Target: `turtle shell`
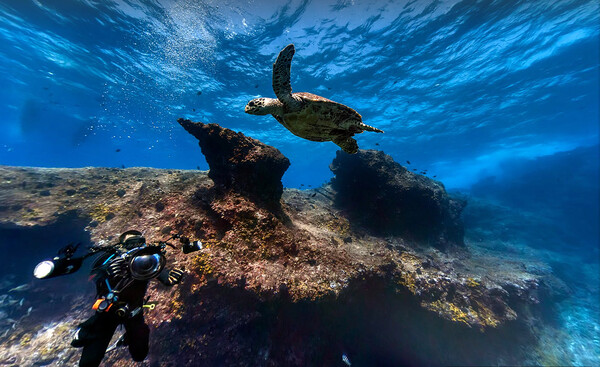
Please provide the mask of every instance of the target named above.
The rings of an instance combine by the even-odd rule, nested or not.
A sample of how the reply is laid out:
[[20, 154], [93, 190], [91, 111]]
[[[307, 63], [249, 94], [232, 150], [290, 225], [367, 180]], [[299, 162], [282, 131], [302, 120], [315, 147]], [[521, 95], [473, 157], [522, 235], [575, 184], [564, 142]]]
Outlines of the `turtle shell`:
[[320, 96], [304, 92], [293, 93], [293, 96], [299, 98], [303, 102], [300, 109], [288, 110], [281, 116], [274, 116], [277, 120], [295, 135], [313, 141], [329, 141], [338, 136], [350, 136], [363, 131], [360, 127], [362, 120], [362, 116], [352, 108]]

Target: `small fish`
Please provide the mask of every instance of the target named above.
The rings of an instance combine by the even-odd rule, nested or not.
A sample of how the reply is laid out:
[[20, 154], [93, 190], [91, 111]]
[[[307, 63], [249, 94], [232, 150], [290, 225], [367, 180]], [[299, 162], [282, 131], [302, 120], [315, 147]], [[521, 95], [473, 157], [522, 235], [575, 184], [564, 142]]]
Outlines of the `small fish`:
[[197, 110], [194, 108], [191, 110], [194, 112]]
[[438, 176], [434, 175], [433, 177], [436, 178]]
[[203, 94], [201, 93], [203, 92], [199, 91], [197, 92], [197, 96], [199, 96]]
[[310, 196], [313, 197], [317, 196], [316, 195], [316, 193], [314, 193]]
[[414, 170], [413, 168], [413, 171], [417, 171], [416, 167]]
[[351, 363], [347, 355], [346, 354], [342, 354], [342, 360], [347, 366], [351, 366]]
[[123, 169], [125, 169], [125, 165], [122, 164], [121, 167]]
[[30, 287], [30, 285], [28, 284], [23, 284], [9, 290], [8, 292], [20, 292], [28, 290]]
[[376, 146], [379, 146], [379, 143], [375, 143]]
[[254, 87], [257, 88], [260, 86], [257, 84], [256, 83]]
[[300, 186], [304, 186], [304, 184], [300, 184]]
[[19, 307], [22, 307], [24, 302], [24, 298], [22, 298], [19, 302]]
[[29, 307], [27, 311], [27, 312], [26, 316], [30, 315], [31, 311], [32, 313], [33, 307]]
[[199, 166], [195, 167], [198, 169], [196, 170], [200, 170], [200, 167]]
[[407, 160], [406, 162], [407, 164], [411, 164], [411, 162]]
[[308, 185], [308, 187], [312, 187], [312, 185]]
[[120, 149], [116, 149], [115, 152], [119, 152], [122, 150]]

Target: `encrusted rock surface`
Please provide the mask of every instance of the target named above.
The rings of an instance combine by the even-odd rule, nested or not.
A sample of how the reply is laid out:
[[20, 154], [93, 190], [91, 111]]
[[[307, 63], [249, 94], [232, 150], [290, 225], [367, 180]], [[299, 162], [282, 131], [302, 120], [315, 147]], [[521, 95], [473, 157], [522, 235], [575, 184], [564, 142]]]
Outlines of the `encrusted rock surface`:
[[217, 186], [228, 190], [232, 190], [253, 199], [257, 199], [271, 206], [277, 207], [283, 191], [283, 186], [281, 182], [281, 178], [290, 164], [289, 160], [278, 150], [259, 141], [215, 124], [205, 124], [180, 118], [177, 122], [199, 140], [199, 145], [210, 168], [209, 176]]
[[447, 194], [442, 183], [410, 171], [396, 162], [382, 151], [370, 150], [360, 150], [356, 155], [347, 155], [339, 150], [330, 167], [336, 177], [332, 181], [333, 188], [337, 190], [336, 205], [346, 211], [352, 220], [376, 232], [400, 235], [404, 238], [432, 244], [442, 247], [450, 245], [462, 245], [464, 232], [460, 214], [466, 202], [452, 198]]
[[[481, 364], [499, 357], [508, 364], [520, 362], [521, 343], [530, 342], [527, 330], [544, 302], [551, 303], [551, 274], [542, 267], [530, 272], [516, 259], [475, 256], [466, 248], [458, 247], [442, 251], [397, 234], [379, 235], [352, 223], [347, 209], [339, 209], [333, 202], [341, 194], [329, 186], [307, 191], [288, 189], [283, 192], [281, 212], [261, 204], [266, 197], [239, 182], [245, 175], [235, 167], [246, 164], [249, 153], [233, 154], [227, 150], [220, 153], [228, 159], [212, 166], [225, 170], [213, 177], [228, 189], [219, 188], [206, 172], [141, 168], [113, 169], [102, 168], [56, 169], [0, 167], [0, 245], [9, 246], [16, 230], [26, 247], [34, 232], [44, 233], [49, 242], [40, 241], [26, 256], [33, 264], [44, 257], [53, 255], [60, 242], [80, 241], [84, 232], [89, 243], [111, 244], [122, 231], [139, 228], [150, 241], [158, 241], [174, 231], [203, 241], [205, 249], [189, 255], [171, 251], [168, 255], [170, 262], [187, 270], [183, 283], [169, 290], [155, 283], [147, 293], [159, 305], [145, 316], [152, 329], [149, 362], [152, 366], [217, 365], [238, 366], [338, 365], [344, 352], [358, 365], [449, 364]], [[24, 305], [12, 311], [14, 326], [0, 338], [0, 363], [24, 366], [44, 364], [54, 366], [75, 364], [80, 352], [71, 348], [65, 332], [92, 312], [93, 289], [75, 284], [85, 284], [86, 271], [46, 281], [31, 281], [30, 269], [15, 270], [14, 283], [28, 283], [33, 289], [22, 296]], [[247, 138], [212, 125], [194, 125], [207, 132], [205, 146], [219, 146], [222, 136], [236, 150], [234, 141], [247, 142]], [[107, 365], [133, 366], [124, 348], [107, 354]], [[281, 171], [285, 162], [276, 151], [259, 146]], [[441, 186], [426, 193], [445, 205], [450, 205]], [[48, 335], [55, 335], [51, 347], [43, 356], [38, 353], [48, 341]], [[342, 175], [337, 175], [335, 185], [343, 188]], [[8, 285], [0, 292], [11, 295]], [[272, 183], [270, 193], [276, 193], [276, 185]], [[417, 190], [418, 182], [406, 190]], [[59, 291], [68, 287], [70, 294]]]

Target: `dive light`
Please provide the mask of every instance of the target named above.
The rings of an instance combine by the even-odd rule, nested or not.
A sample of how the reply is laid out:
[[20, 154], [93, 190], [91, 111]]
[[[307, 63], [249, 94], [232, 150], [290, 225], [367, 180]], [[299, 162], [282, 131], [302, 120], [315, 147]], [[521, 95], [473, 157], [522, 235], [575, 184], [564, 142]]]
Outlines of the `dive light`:
[[81, 268], [83, 261], [86, 257], [72, 258], [80, 244], [74, 245], [71, 243], [59, 250], [58, 255], [52, 259], [40, 262], [35, 268], [33, 274], [37, 279], [46, 279], [54, 277], [73, 273]]
[[186, 254], [200, 250], [203, 248], [201, 242], [197, 240], [195, 241], [191, 241], [186, 237], [182, 237], [181, 236], [180, 241], [182, 244], [182, 251], [185, 255]]
[[41, 261], [35, 268], [33, 274], [35, 278], [41, 279], [45, 279], [52, 278], [58, 276], [70, 274], [75, 272], [81, 268], [84, 259], [83, 257], [75, 258], [64, 258], [56, 257], [49, 260]]

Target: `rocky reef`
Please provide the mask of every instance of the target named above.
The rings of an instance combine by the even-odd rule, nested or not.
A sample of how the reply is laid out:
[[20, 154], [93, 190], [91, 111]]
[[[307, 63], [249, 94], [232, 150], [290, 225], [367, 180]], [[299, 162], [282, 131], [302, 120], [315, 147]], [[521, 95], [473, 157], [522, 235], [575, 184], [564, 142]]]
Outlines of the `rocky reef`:
[[[126, 229], [141, 229], [148, 240], [157, 241], [177, 232], [203, 241], [204, 249], [189, 255], [171, 251], [168, 261], [187, 270], [183, 283], [169, 290], [154, 283], [147, 293], [159, 305], [145, 316], [152, 330], [149, 364], [155, 366], [212, 365], [243, 366], [271, 366], [340, 365], [343, 354], [357, 365], [520, 364], [526, 346], [536, 342], [530, 328], [562, 293], [556, 291], [557, 280], [541, 266], [530, 272], [518, 259], [472, 253], [468, 245], [440, 247], [440, 243], [462, 244], [459, 201], [449, 198], [440, 183], [410, 174], [382, 152], [360, 151], [355, 160], [341, 153], [331, 165], [336, 176], [332, 184], [312, 190], [282, 189], [280, 179], [290, 162], [277, 150], [218, 125], [178, 121], [199, 140], [210, 167], [209, 172], [140, 168], [114, 169], [101, 168], [57, 169], [0, 167], [0, 244], [24, 260], [19, 266], [3, 270], [2, 279], [10, 279], [0, 290], [7, 300], [18, 300], [3, 312], [11, 316], [11, 327], [0, 338], [0, 363], [19, 366], [75, 364], [80, 352], [69, 346], [69, 330], [91, 313], [92, 292], [84, 269], [73, 275], [42, 281], [31, 279], [31, 270], [37, 261], [52, 255], [63, 244], [76, 241], [100, 245], [111, 243]], [[125, 349], [118, 349], [107, 354], [106, 365], [133, 366]], [[22, 283], [29, 289], [19, 300], [10, 289]], [[416, 219], [428, 221], [431, 234], [423, 227], [412, 229]], [[26, 254], [16, 251], [16, 240], [28, 249]], [[371, 225], [379, 217], [384, 222], [381, 227]], [[408, 192], [410, 200], [395, 197]], [[386, 200], [401, 206], [385, 205]], [[416, 209], [415, 218], [407, 213]]]
[[281, 179], [290, 164], [289, 160], [275, 148], [264, 144], [259, 141], [228, 129], [224, 129], [216, 124], [205, 124], [180, 118], [178, 122], [187, 131], [199, 140], [199, 146], [206, 159], [210, 169], [208, 174], [219, 191], [231, 191], [239, 193], [256, 201], [264, 203], [271, 207], [278, 207], [283, 190]]
[[382, 151], [368, 150], [361, 150], [353, 156], [338, 151], [330, 167], [335, 175], [331, 185], [337, 192], [335, 204], [344, 210], [354, 223], [370, 229], [375, 233], [399, 235], [406, 239], [427, 243], [443, 247], [450, 245], [463, 245], [464, 231], [460, 216], [466, 201], [449, 197], [442, 183], [410, 171], [396, 162]]

